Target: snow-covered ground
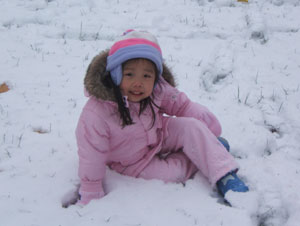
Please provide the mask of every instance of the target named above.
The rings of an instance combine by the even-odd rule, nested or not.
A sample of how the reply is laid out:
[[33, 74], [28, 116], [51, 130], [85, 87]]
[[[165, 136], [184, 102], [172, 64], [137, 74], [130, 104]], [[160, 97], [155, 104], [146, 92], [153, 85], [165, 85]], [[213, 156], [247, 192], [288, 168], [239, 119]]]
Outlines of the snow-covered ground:
[[[66, 0], [0, 0], [0, 85], [5, 82], [11, 90], [0, 94], [0, 226], [97, 226], [101, 225], [116, 226], [187, 226], [191, 225], [208, 226], [298, 226], [300, 221], [300, 26], [300, 0], [249, 0], [249, 4], [233, 0]], [[231, 142], [232, 152], [241, 167], [239, 173], [250, 187], [252, 196], [232, 197], [234, 207], [225, 206], [199, 173], [185, 184], [166, 184], [158, 180], [148, 181], [123, 176], [108, 170], [105, 187], [108, 194], [100, 200], [95, 200], [85, 207], [75, 206], [63, 209], [61, 204], [75, 193], [78, 184], [77, 169], [78, 163], [76, 143], [74, 133], [79, 115], [86, 99], [83, 94], [83, 78], [88, 65], [93, 57], [102, 50], [109, 48], [115, 38], [129, 28], [147, 30], [156, 35], [161, 45], [165, 61], [172, 69], [176, 77], [179, 89], [186, 92], [191, 99], [208, 107], [217, 115], [223, 126], [223, 135]]]

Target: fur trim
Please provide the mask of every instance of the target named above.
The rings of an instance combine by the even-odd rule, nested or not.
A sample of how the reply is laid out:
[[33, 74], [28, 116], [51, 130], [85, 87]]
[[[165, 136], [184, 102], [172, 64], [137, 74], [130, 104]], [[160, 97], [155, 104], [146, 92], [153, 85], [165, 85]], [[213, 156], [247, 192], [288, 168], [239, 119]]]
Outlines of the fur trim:
[[[108, 50], [102, 52], [98, 55], [94, 57], [87, 70], [86, 76], [85, 76], [84, 80], [84, 84], [85, 88], [89, 94], [90, 95], [95, 97], [98, 99], [106, 100], [111, 101], [116, 101], [113, 93], [112, 89], [107, 88], [102, 82], [102, 80], [104, 77], [106, 73], [106, 66], [107, 62]], [[169, 68], [163, 63], [163, 71], [162, 75], [165, 80], [171, 85], [174, 87], [176, 86], [174, 77], [171, 72]]]

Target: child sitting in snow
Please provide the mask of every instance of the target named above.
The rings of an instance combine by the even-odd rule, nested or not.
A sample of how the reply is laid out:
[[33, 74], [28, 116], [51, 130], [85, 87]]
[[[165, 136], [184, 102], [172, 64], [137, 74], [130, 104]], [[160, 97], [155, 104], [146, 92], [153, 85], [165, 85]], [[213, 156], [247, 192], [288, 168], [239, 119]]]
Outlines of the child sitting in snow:
[[102, 184], [107, 166], [111, 169], [125, 175], [147, 179], [160, 179], [167, 182], [183, 182], [190, 178], [199, 170], [208, 179], [212, 186], [216, 185], [220, 194], [224, 196], [227, 191], [246, 192], [249, 188], [235, 175], [238, 167], [233, 158], [222, 144], [225, 140], [218, 139], [221, 133], [221, 127], [216, 117], [205, 107], [190, 100], [186, 95], [175, 88], [173, 75], [163, 62], [161, 49], [155, 37], [149, 33], [130, 30], [123, 34], [119, 40], [115, 42], [109, 51], [103, 52], [94, 58], [89, 67], [84, 82], [87, 93], [90, 97], [84, 108], [79, 120], [76, 132], [79, 158], [79, 175], [81, 182], [79, 191], [80, 197], [79, 203], [86, 204], [93, 199], [99, 199], [105, 195]]

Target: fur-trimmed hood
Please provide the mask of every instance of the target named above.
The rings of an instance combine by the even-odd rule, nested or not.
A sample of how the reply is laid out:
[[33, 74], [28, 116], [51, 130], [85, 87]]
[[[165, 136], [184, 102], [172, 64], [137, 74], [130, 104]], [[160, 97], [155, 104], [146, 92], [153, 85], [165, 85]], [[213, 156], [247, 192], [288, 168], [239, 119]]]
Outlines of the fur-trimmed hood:
[[[86, 77], [85, 75], [84, 81], [84, 85], [86, 90], [89, 94], [90, 95], [95, 97], [98, 99], [106, 100], [111, 101], [116, 101], [113, 92], [113, 90], [106, 87], [102, 82], [103, 79], [105, 75], [107, 62], [108, 50], [102, 52], [98, 55], [94, 57], [87, 70]], [[163, 65], [163, 71], [162, 76], [171, 86], [175, 87], [175, 80], [169, 68], [164, 64]]]

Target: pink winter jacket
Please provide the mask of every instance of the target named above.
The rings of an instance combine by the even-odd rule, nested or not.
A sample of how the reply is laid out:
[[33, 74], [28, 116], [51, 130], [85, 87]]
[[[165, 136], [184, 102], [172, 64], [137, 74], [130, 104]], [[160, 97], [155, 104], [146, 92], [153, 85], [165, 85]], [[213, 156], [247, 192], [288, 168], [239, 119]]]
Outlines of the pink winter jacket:
[[152, 127], [152, 114], [150, 109], [146, 109], [139, 117], [139, 103], [129, 103], [130, 114], [135, 124], [123, 127], [118, 113], [117, 106], [111, 90], [107, 89], [101, 82], [101, 77], [104, 76], [107, 52], [104, 52], [94, 58], [88, 69], [85, 79], [85, 87], [90, 96], [81, 114], [76, 131], [79, 159], [79, 175], [81, 183], [79, 192], [81, 196], [81, 202], [84, 204], [88, 203], [91, 199], [100, 198], [105, 195], [102, 184], [105, 174], [107, 166], [108, 167], [122, 174], [137, 177], [140, 173], [157, 153], [161, 150], [163, 133], [167, 132], [164, 129], [168, 119], [165, 115], [181, 117], [193, 117], [205, 123], [212, 133], [218, 136], [221, 134], [221, 127], [215, 116], [205, 107], [199, 104], [192, 102], [183, 92], [179, 92], [174, 86], [174, 79], [168, 68], [164, 64], [164, 72], [154, 90], [154, 102], [159, 106], [161, 110], [154, 107], [156, 117], [154, 125]]

